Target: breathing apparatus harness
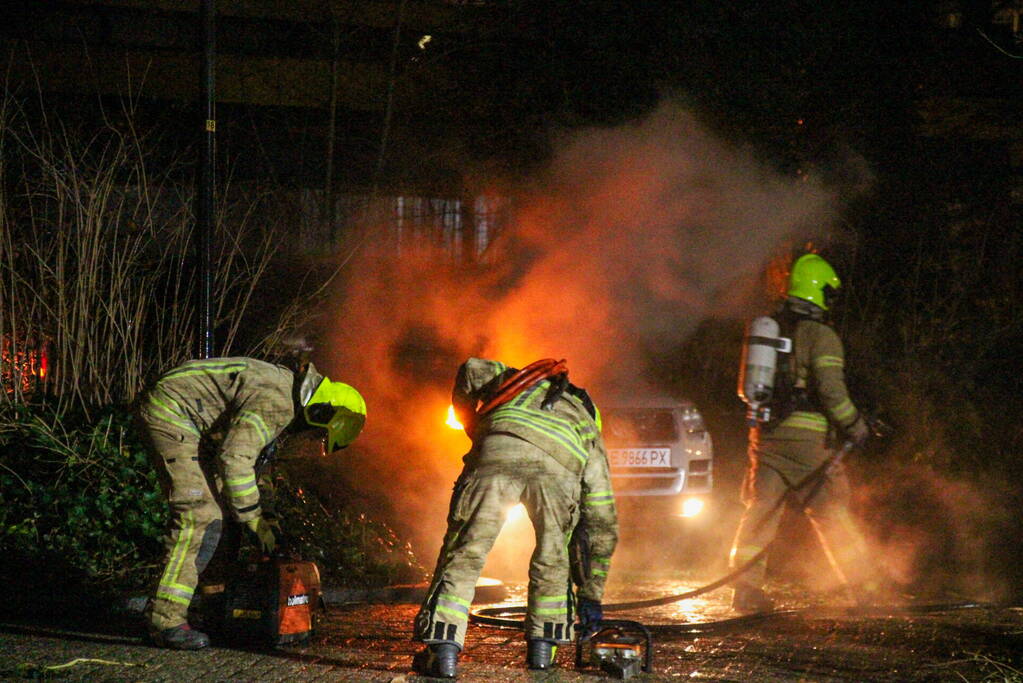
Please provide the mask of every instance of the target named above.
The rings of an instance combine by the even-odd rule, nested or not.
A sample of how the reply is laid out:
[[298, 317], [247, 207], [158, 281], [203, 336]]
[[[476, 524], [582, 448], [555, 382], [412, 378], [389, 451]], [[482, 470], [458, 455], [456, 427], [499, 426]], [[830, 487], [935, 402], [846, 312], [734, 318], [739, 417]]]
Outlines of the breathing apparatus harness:
[[748, 405], [747, 426], [772, 429], [795, 411], [821, 412], [820, 402], [810, 388], [796, 386], [794, 339], [799, 321], [808, 320], [825, 323], [826, 311], [812, 304], [796, 298], [789, 298], [781, 309], [773, 316], [761, 316], [752, 320], [745, 334], [737, 394]]

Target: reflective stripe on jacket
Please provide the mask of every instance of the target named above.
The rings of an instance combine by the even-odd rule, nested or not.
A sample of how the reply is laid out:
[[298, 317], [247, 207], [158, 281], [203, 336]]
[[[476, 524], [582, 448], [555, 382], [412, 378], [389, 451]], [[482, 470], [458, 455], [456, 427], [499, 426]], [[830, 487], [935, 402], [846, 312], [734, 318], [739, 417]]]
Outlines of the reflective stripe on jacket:
[[249, 358], [236, 357], [188, 361], [164, 374], [148, 394], [146, 408], [151, 417], [165, 422], [176, 431], [198, 438], [222, 435], [217, 456], [222, 466], [225, 495], [240, 522], [260, 515], [254, 464], [261, 450], [278, 436], [294, 418], [293, 373], [284, 367]]
[[[504, 432], [525, 440], [540, 448], [557, 460], [571, 472], [581, 473], [587, 462], [590, 452], [599, 436], [596, 423], [579, 399], [567, 393], [562, 394], [551, 410], [541, 410], [541, 404], [550, 386], [550, 381], [544, 380], [524, 390], [510, 401], [498, 407], [483, 417], [475, 427], [474, 439], [492, 432]], [[452, 402], [454, 406], [475, 409], [476, 402], [485, 400], [494, 388], [495, 380], [507, 371], [507, 366], [500, 362], [470, 357], [459, 370], [452, 394]]]
[[810, 411], [797, 411], [792, 413], [775, 428], [762, 434], [764, 440], [812, 440], [822, 438], [831, 424], [845, 431], [859, 419], [859, 413], [849, 396], [844, 377], [844, 349], [841, 341], [834, 329], [828, 325], [813, 320], [803, 319], [796, 324], [794, 336], [794, 387], [808, 390], [809, 395], [814, 397], [824, 412]]
[[611, 558], [617, 544], [618, 536], [617, 516], [608, 460], [602, 439], [598, 435], [582, 475], [582, 493], [581, 520], [586, 526], [589, 539], [590, 561], [590, 578], [578, 590], [578, 596], [597, 601], [602, 600]]
[[[545, 380], [521, 393], [483, 418], [473, 431], [475, 441], [492, 432], [509, 433], [542, 449], [581, 480], [580, 516], [588, 531], [591, 561], [591, 577], [579, 590], [580, 596], [599, 601], [602, 597], [612, 554], [617, 544], [618, 530], [616, 510], [608, 460], [602, 437], [595, 421], [580, 399], [566, 392], [562, 394], [551, 410], [542, 410], [541, 404], [550, 387], [550, 382]], [[501, 362], [471, 357], [459, 369], [452, 395], [453, 405], [461, 412], [475, 409], [476, 403], [487, 399], [509, 368]]]

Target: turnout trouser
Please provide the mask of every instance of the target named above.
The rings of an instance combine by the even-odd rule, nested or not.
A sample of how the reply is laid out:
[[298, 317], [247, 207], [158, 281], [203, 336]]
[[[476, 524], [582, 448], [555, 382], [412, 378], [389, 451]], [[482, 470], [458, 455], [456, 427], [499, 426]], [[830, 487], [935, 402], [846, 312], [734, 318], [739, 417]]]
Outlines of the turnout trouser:
[[452, 642], [461, 647], [464, 641], [469, 609], [478, 577], [510, 507], [521, 502], [527, 510], [536, 534], [536, 545], [530, 561], [525, 637], [564, 642], [572, 640], [572, 612], [567, 541], [578, 519], [580, 475], [571, 472], [542, 450], [525, 441], [507, 434], [492, 434], [487, 436], [456, 482], [448, 517], [448, 527], [428, 594], [415, 622], [416, 637], [427, 643]]
[[222, 532], [223, 514], [214, 491], [218, 488], [213, 473], [205, 470], [200, 461], [198, 440], [194, 435], [177, 431], [163, 421], [153, 417], [143, 410], [140, 416], [151, 446], [150, 453], [170, 508], [168, 531], [164, 539], [165, 551], [164, 568], [147, 610], [149, 625], [152, 630], [162, 630], [180, 625], [187, 621], [187, 615], [199, 578], [216, 550]]
[[[850, 489], [844, 466], [840, 463], [829, 468], [819, 486], [813, 483], [798, 489], [799, 484], [826, 460], [829, 454], [822, 441], [785, 441], [779, 442], [755, 441], [750, 444], [750, 462], [743, 485], [743, 499], [746, 509], [741, 519], [730, 554], [730, 567], [737, 568], [744, 565], [764, 549], [775, 537], [786, 506], [778, 500], [791, 491], [795, 501], [807, 515], [829, 562], [841, 582], [847, 586], [871, 588], [872, 573], [867, 565], [866, 543], [849, 509]], [[760, 588], [765, 580], [767, 559], [766, 553], [736, 581]]]

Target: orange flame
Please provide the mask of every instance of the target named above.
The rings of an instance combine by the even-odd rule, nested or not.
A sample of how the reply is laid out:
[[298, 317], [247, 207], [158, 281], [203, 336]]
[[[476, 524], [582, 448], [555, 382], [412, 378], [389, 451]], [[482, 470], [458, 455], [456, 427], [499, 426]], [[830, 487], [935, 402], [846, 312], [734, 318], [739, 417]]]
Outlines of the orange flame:
[[449, 405], [447, 417], [445, 424], [449, 427], [453, 429], [460, 430], [464, 429], [463, 425], [459, 421], [456, 416], [454, 410], [453, 405]]

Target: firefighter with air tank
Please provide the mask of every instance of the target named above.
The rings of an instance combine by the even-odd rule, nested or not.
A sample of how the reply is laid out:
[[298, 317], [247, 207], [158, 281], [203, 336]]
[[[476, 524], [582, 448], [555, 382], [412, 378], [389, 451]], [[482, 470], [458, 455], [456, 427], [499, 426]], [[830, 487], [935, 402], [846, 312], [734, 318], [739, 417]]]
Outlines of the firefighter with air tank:
[[753, 563], [734, 583], [732, 608], [744, 614], [772, 610], [773, 604], [763, 590], [767, 562], [766, 549], [777, 533], [786, 497], [793, 497], [808, 516], [836, 574], [858, 602], [869, 602], [877, 588], [875, 575], [866, 568], [866, 544], [849, 510], [850, 486], [842, 463], [832, 459], [831, 440], [837, 438], [860, 447], [871, 434], [867, 423], [849, 397], [844, 377], [844, 354], [842, 342], [826, 318], [841, 281], [829, 263], [816, 254], [804, 254], [791, 267], [786, 300], [776, 315], [754, 319], [749, 330], [739, 388], [740, 394], [750, 407], [749, 462], [741, 494], [746, 507], [729, 554], [732, 569]]
[[[143, 399], [138, 413], [171, 511], [164, 569], [146, 611], [150, 636], [156, 645], [177, 649], [198, 649], [209, 645], [209, 637], [188, 625], [188, 609], [201, 574], [212, 557], [221, 537], [225, 512], [246, 527], [264, 552], [271, 553], [276, 543], [273, 523], [262, 510], [255, 466], [263, 450], [273, 446], [283, 430], [324, 433], [327, 453], [349, 445], [361, 431], [366, 415], [366, 403], [355, 388], [322, 376], [310, 362], [298, 362], [294, 369], [247, 357], [192, 360], [163, 374]], [[200, 455], [200, 442], [215, 441], [215, 456], [208, 460]]]
[[[559, 644], [571, 641], [576, 614], [584, 629], [602, 618], [601, 602], [609, 563], [617, 541], [617, 522], [607, 458], [600, 432], [600, 415], [585, 391], [569, 383], [565, 363], [546, 358], [519, 371], [495, 360], [471, 358], [459, 367], [452, 394], [453, 407], [474, 444], [454, 488], [448, 516], [448, 526], [429, 590], [415, 623], [415, 637], [427, 646], [413, 661], [414, 670], [425, 675], [454, 678], [458, 654], [462, 648], [476, 582], [510, 507], [522, 502], [532, 520], [537, 541], [530, 563], [526, 622], [527, 664], [531, 669], [549, 669]], [[569, 541], [581, 521], [588, 535], [588, 561], [580, 569], [578, 600], [573, 597], [570, 575]]]

